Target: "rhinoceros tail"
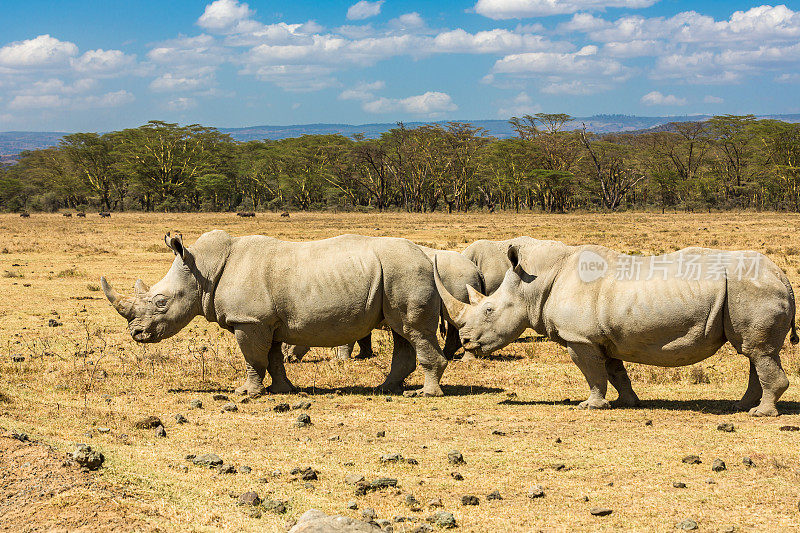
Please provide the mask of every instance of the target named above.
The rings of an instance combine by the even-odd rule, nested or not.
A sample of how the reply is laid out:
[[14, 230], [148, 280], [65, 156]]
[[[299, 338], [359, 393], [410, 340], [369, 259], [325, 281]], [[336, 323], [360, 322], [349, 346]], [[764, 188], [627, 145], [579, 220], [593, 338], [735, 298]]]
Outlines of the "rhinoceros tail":
[[796, 310], [796, 302], [794, 293], [791, 284], [786, 276], [784, 274], [784, 283], [788, 291], [789, 300], [791, 305], [791, 331], [789, 339], [792, 344], [798, 344], [800, 341], [800, 337], [798, 336], [796, 322], [795, 324]]

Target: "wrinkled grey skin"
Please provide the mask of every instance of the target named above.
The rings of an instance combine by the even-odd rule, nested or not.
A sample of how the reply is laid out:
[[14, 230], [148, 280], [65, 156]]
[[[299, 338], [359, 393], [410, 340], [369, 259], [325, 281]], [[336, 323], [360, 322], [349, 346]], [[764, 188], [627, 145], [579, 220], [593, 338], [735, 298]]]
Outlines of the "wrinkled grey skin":
[[[469, 290], [473, 289], [479, 292], [484, 292], [485, 288], [482, 274], [474, 263], [458, 252], [430, 248], [422, 245], [416, 245], [432, 260], [437, 260], [439, 274], [446, 288], [458, 298], [465, 300], [469, 297]], [[459, 339], [458, 330], [452, 319], [443, 311], [443, 318], [446, 324], [445, 329], [445, 345], [443, 349], [443, 354], [446, 359], [451, 360], [462, 345]], [[286, 361], [298, 361], [308, 352], [309, 348], [305, 346], [284, 345], [283, 350]], [[371, 333], [358, 341], [360, 351], [359, 358], [373, 357], [371, 345]], [[355, 343], [337, 347], [337, 358], [342, 359], [349, 359], [352, 355]], [[462, 360], [474, 359], [472, 352], [465, 350]]]
[[[573, 360], [585, 376], [590, 388], [590, 397], [579, 405], [583, 408], [603, 408], [611, 406], [605, 398], [608, 380], [619, 392], [618, 405], [631, 406], [639, 403], [623, 365], [623, 361], [669, 367], [690, 365], [710, 357], [727, 341], [751, 362], [748, 388], [737, 406], [755, 416], [774, 416], [778, 414], [775, 403], [788, 387], [788, 381], [780, 363], [779, 352], [789, 331], [792, 344], [798, 342], [795, 324], [795, 302], [791, 285], [783, 272], [768, 258], [756, 252], [744, 252], [748, 257], [758, 259], [760, 268], [756, 276], [737, 276], [728, 268], [717, 278], [698, 281], [680, 278], [677, 274], [679, 254], [695, 254], [708, 263], [718, 251], [699, 248], [689, 248], [663, 257], [671, 261], [667, 278], [647, 266], [649, 258], [645, 258], [641, 276], [635, 281], [620, 279], [615, 275], [626, 256], [601, 246], [527, 245], [509, 247], [508, 256], [512, 266], [493, 295], [473, 297], [468, 305], [449, 295], [437, 276], [437, 286], [445, 305], [460, 327], [461, 339], [465, 346], [483, 353], [495, 351], [515, 340], [528, 327], [567, 348]], [[579, 273], [583, 252], [595, 253], [608, 263], [608, 271], [596, 280], [584, 281]]]
[[489, 295], [495, 292], [502, 282], [507, 271], [511, 266], [507, 253], [508, 247], [513, 244], [518, 246], [544, 243], [561, 244], [556, 241], [544, 241], [525, 236], [504, 240], [477, 240], [460, 253], [477, 266], [484, 279], [485, 287], [483, 294]]
[[157, 342], [176, 333], [199, 314], [234, 333], [247, 364], [247, 379], [237, 392], [255, 394], [264, 392], [263, 379], [268, 371], [272, 380], [269, 390], [280, 394], [295, 390], [285, 374], [281, 343], [328, 346], [338, 346], [363, 337], [383, 321], [393, 330], [394, 350], [389, 374], [380, 389], [401, 392], [404, 380], [415, 368], [417, 360], [424, 369], [425, 381], [421, 394], [441, 397], [440, 379], [447, 363], [437, 343], [436, 331], [441, 303], [433, 281], [433, 264], [420, 249], [405, 239], [345, 235], [325, 240], [297, 243], [259, 236], [233, 238], [223, 231], [216, 230], [204, 234], [189, 248], [184, 247], [180, 236], [165, 236], [166, 243], [177, 255], [166, 276], [150, 289], [137, 280], [135, 297], [123, 298], [102, 278], [103, 290], [118, 312], [127, 319], [132, 337], [139, 342]]

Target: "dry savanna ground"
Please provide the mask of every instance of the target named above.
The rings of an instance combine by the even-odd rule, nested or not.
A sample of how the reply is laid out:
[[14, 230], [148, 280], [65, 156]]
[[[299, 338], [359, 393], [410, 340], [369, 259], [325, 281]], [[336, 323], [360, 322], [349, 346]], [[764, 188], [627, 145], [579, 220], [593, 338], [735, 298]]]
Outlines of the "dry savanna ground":
[[[204, 231], [219, 227], [235, 235], [259, 233], [291, 240], [318, 239], [342, 233], [401, 236], [436, 247], [460, 250], [475, 239], [526, 235], [575, 243], [594, 242], [632, 253], [660, 253], [691, 245], [763, 251], [786, 271], [796, 287], [800, 284], [800, 216], [784, 214], [572, 214], [568, 215], [494, 214], [447, 215], [294, 213], [287, 219], [273, 213], [242, 220], [231, 214], [114, 214], [111, 218], [64, 218], [58, 215], [0, 216], [0, 495], [0, 530], [278, 530], [310, 508], [358, 517], [362, 508], [373, 508], [379, 518], [412, 517], [422, 521], [434, 511], [426, 503], [436, 497], [455, 515], [460, 531], [669, 531], [686, 518], [696, 521], [701, 531], [784, 531], [800, 529], [799, 432], [781, 431], [780, 426], [800, 425], [800, 356], [787, 342], [782, 357], [792, 384], [778, 407], [784, 414], [776, 419], [754, 419], [731, 409], [747, 384], [747, 363], [728, 347], [696, 367], [666, 369], [629, 365], [634, 386], [645, 403], [645, 408], [586, 412], [574, 408], [588, 394], [584, 379], [562, 348], [546, 341], [514, 343], [493, 359], [451, 363], [444, 375], [445, 398], [384, 397], [371, 392], [387, 372], [392, 342], [386, 333], [375, 335], [376, 359], [333, 361], [330, 349], [314, 349], [304, 362], [286, 365], [289, 375], [302, 395], [266, 396], [243, 403], [232, 391], [242, 378], [244, 363], [230, 334], [199, 318], [174, 338], [156, 345], [138, 346], [99, 290], [99, 276], [106, 275], [118, 290], [130, 292], [137, 276], [152, 284], [166, 272], [173, 256], [162, 241], [166, 230], [180, 231], [189, 244]], [[65, 471], [61, 458], [82, 441], [105, 453], [105, 466], [95, 474]], [[397, 477], [400, 487], [359, 496], [345, 478], [352, 475]], [[288, 502], [283, 513], [239, 506], [237, 496], [252, 489], [263, 498]], [[188, 463], [186, 454], [215, 453], [240, 472], [227, 474]], [[158, 439], [152, 429], [134, 429], [134, 422], [150, 414], [162, 418], [168, 437]], [[212, 394], [222, 392], [238, 403], [238, 412], [223, 412]], [[319, 479], [307, 482], [290, 475], [294, 467], [313, 467]], [[381, 464], [378, 457], [392, 452], [419, 461]], [[274, 411], [276, 404], [310, 402], [308, 410]], [[448, 450], [461, 451], [467, 464], [448, 465]], [[529, 500], [527, 492], [534, 483], [543, 486], [545, 497]], [[421, 522], [395, 522], [393, 531], [413, 531]], [[27, 433], [36, 445], [7, 438], [10, 431]], [[301, 411], [311, 416], [311, 427], [293, 426]], [[404, 498], [412, 492], [423, 509], [411, 511]], [[591, 516], [592, 506], [613, 509], [608, 517]], [[478, 495], [479, 506], [462, 506], [463, 495]], [[683, 464], [682, 457], [699, 454], [702, 464]], [[711, 472], [716, 458], [728, 464], [724, 472]], [[716, 430], [725, 421], [735, 426], [734, 433]], [[194, 398], [203, 401], [202, 410], [187, 407]], [[421, 386], [421, 376], [415, 371], [409, 385]], [[189, 423], [176, 424], [174, 414], [183, 413]], [[750, 457], [756, 466], [744, 466], [742, 457]], [[502, 500], [485, 498], [497, 489]], [[355, 500], [360, 510], [346, 509]]]

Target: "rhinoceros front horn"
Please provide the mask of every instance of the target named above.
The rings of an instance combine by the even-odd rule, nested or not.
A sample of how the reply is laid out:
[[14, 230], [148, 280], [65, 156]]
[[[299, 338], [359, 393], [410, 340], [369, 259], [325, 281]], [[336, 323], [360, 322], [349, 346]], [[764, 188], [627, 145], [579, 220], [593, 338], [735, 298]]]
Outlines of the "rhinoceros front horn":
[[101, 286], [107, 298], [120, 315], [129, 320], [132, 318], [133, 308], [133, 303], [130, 298], [124, 298], [111, 287], [104, 277], [101, 277]]
[[458, 328], [462, 328], [466, 321], [463, 316], [465, 312], [470, 306], [454, 297], [443, 284], [439, 275], [436, 257], [434, 257], [434, 278], [436, 287], [445, 308], [449, 316]]

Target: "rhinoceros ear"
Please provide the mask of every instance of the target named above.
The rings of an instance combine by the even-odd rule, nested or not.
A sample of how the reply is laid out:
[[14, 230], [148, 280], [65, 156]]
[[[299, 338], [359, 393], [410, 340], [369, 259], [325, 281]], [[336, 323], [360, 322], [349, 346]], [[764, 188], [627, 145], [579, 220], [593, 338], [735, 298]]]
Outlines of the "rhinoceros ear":
[[513, 245], [509, 245], [507, 253], [508, 258], [511, 264], [512, 269], [519, 274], [518, 270], [519, 268], [519, 250], [517, 246]]
[[174, 253], [184, 259], [186, 254], [186, 250], [182, 242], [182, 235], [179, 233], [173, 236], [172, 237], [169, 231], [165, 236], [165, 242], [169, 248], [173, 250]]

